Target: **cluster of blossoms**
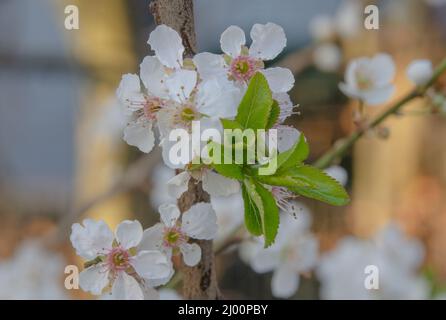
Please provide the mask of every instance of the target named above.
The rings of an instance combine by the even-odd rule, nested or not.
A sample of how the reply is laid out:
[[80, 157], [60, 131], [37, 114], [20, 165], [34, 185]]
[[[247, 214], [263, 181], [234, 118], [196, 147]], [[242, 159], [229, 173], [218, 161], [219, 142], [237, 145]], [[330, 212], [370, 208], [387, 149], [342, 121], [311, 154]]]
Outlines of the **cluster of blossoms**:
[[[124, 131], [124, 140], [129, 144], [137, 147], [144, 152], [150, 152], [155, 143], [155, 136], [159, 134], [159, 139], [165, 164], [171, 168], [186, 170], [169, 180], [169, 193], [178, 199], [187, 189], [190, 178], [203, 183], [203, 189], [213, 197], [227, 197], [240, 191], [239, 183], [218, 174], [205, 166], [201, 166], [194, 170], [183, 164], [173, 164], [169, 158], [169, 151], [176, 142], [168, 139], [170, 131], [180, 128], [190, 132], [192, 121], [200, 121], [200, 130], [212, 128], [222, 131], [221, 119], [234, 119], [239, 104], [247, 88], [250, 79], [257, 72], [263, 73], [280, 108], [280, 113], [273, 128], [277, 130], [279, 152], [285, 150], [296, 142], [300, 134], [295, 128], [281, 124], [293, 113], [294, 107], [287, 92], [294, 86], [294, 78], [290, 70], [281, 67], [265, 68], [264, 61], [272, 60], [282, 51], [286, 44], [285, 33], [281, 27], [273, 23], [253, 25], [250, 34], [252, 42], [248, 49], [244, 31], [237, 26], [231, 26], [222, 33], [220, 41], [223, 54], [199, 53], [191, 59], [183, 59], [184, 48], [180, 36], [172, 29], [164, 25], [158, 26], [150, 35], [148, 42], [156, 56], [146, 56], [140, 66], [140, 75], [128, 74], [124, 75], [117, 91], [118, 98], [125, 107], [130, 119]], [[189, 163], [195, 157], [201, 155], [188, 155]]]
[[77, 254], [86, 260], [85, 269], [79, 274], [79, 284], [83, 290], [98, 296], [110, 290], [113, 299], [158, 299], [158, 292], [153, 288], [167, 283], [174, 273], [172, 261], [172, 256], [181, 253], [186, 265], [195, 266], [201, 260], [201, 249], [197, 244], [191, 243], [189, 239], [214, 239], [217, 230], [216, 217], [210, 205], [205, 203], [198, 203], [182, 214], [180, 222], [180, 212], [176, 205], [168, 204], [159, 207], [161, 222], [143, 231], [141, 224], [137, 221], [123, 221], [117, 227], [114, 234], [104, 221], [94, 221], [90, 219], [85, 219], [82, 224], [73, 224], [70, 240]]
[[311, 223], [311, 216], [309, 211], [303, 204], [297, 203], [293, 203], [298, 210], [297, 219], [295, 220], [288, 214], [281, 214], [280, 219], [279, 233], [273, 245], [265, 249], [261, 240], [257, 238], [245, 241], [240, 247], [239, 251], [241, 259], [251, 266], [255, 272], [260, 273], [273, 272], [271, 284], [272, 293], [275, 297], [282, 298], [289, 298], [293, 296], [299, 288], [300, 274], [305, 274], [310, 272], [316, 265], [318, 256], [318, 242], [316, 238], [310, 231]]
[[[365, 240], [352, 237], [347, 237], [340, 241], [335, 249], [329, 252], [322, 257], [317, 269], [317, 275], [321, 282], [321, 290], [320, 294], [323, 299], [426, 299], [429, 295], [429, 289], [425, 280], [417, 275], [417, 271], [423, 261], [424, 251], [421, 243], [416, 240], [408, 239], [396, 224], [389, 224], [370, 240]], [[379, 273], [377, 288], [367, 289], [365, 285], [366, 266], [376, 266]]]
[[[290, 70], [278, 67], [265, 68], [264, 61], [274, 59], [286, 45], [285, 33], [281, 27], [272, 23], [254, 25], [250, 33], [252, 42], [248, 49], [243, 30], [235, 26], [228, 27], [221, 36], [220, 41], [223, 54], [199, 53], [192, 58], [182, 59], [185, 49], [177, 32], [165, 25], [158, 26], [149, 36], [148, 42], [155, 56], [147, 56], [142, 61], [139, 74], [127, 74], [123, 76], [117, 91], [117, 96], [129, 119], [124, 131], [124, 141], [146, 153], [150, 152], [158, 139], [162, 149], [163, 159], [170, 172], [163, 173], [163, 181], [168, 180], [166, 186], [159, 194], [162, 199], [158, 202], [161, 222], [145, 230], [138, 221], [122, 221], [114, 234], [103, 221], [84, 220], [82, 224], [74, 224], [72, 228], [71, 241], [78, 254], [86, 260], [85, 269], [80, 275], [80, 287], [96, 296], [110, 291], [113, 299], [154, 299], [158, 294], [154, 288], [167, 283], [174, 273], [171, 257], [181, 254], [186, 265], [195, 267], [201, 259], [201, 249], [192, 239], [208, 240], [227, 234], [242, 222], [243, 201], [239, 182], [222, 176], [205, 165], [195, 166], [173, 164], [169, 159], [169, 151], [174, 143], [168, 139], [170, 132], [175, 129], [192, 130], [192, 121], [200, 121], [201, 131], [209, 127], [222, 131], [221, 119], [233, 120], [237, 113], [237, 108], [247, 89], [250, 79], [258, 72], [263, 73], [280, 108], [279, 116], [273, 126], [278, 132], [278, 150], [286, 150], [296, 142], [300, 135], [296, 129], [282, 124], [293, 112], [294, 107], [287, 92], [294, 86], [294, 78]], [[202, 182], [203, 189], [211, 196], [211, 203], [198, 203], [182, 214], [174, 203], [188, 188], [190, 179]], [[296, 208], [288, 202], [293, 195], [276, 190], [277, 203], [295, 215]], [[189, 155], [189, 162], [198, 155]], [[227, 203], [234, 203], [232, 211]], [[174, 174], [174, 169], [182, 172]], [[221, 229], [217, 230], [217, 220]], [[217, 218], [216, 212], [221, 212]]]

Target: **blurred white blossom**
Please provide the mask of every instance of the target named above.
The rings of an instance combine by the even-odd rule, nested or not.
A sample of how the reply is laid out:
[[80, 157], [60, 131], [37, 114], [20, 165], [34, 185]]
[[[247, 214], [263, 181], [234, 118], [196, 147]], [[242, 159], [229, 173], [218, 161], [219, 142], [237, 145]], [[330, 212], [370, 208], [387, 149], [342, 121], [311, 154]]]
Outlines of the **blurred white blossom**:
[[394, 85], [391, 83], [395, 75], [395, 65], [391, 55], [380, 53], [371, 58], [363, 57], [353, 60], [348, 64], [345, 75], [345, 82], [339, 84], [339, 87], [343, 93], [352, 98], [358, 99], [370, 105], [376, 105], [381, 104], [390, 99], [394, 91]]
[[[426, 282], [416, 273], [423, 260], [423, 248], [417, 240], [408, 239], [395, 224], [391, 224], [382, 230], [371, 240], [364, 240], [349, 236], [340, 241], [335, 249], [325, 254], [318, 265], [317, 274], [321, 284], [320, 296], [324, 299], [424, 299], [428, 297], [428, 287]], [[364, 282], [366, 278], [365, 268], [371, 264], [379, 269], [378, 278], [379, 289], [366, 289]]]
[[415, 60], [410, 63], [407, 68], [406, 72], [408, 77], [414, 84], [419, 85], [423, 85], [427, 83], [430, 79], [432, 76], [434, 71], [433, 70], [432, 62], [428, 60], [422, 59], [420, 60]]
[[311, 216], [307, 210], [302, 210], [296, 220], [287, 214], [281, 215], [281, 219], [278, 234], [274, 244], [264, 250], [262, 241], [257, 239], [247, 241], [241, 245], [240, 252], [241, 258], [250, 265], [253, 270], [258, 273], [273, 272], [271, 286], [273, 296], [280, 298], [289, 298], [295, 294], [299, 287], [300, 279], [300, 274], [308, 272], [316, 265], [318, 253], [318, 242], [314, 235], [310, 232], [311, 220]]
[[9, 300], [28, 300], [26, 299], [39, 300], [68, 299], [69, 297], [63, 285], [63, 273], [66, 263], [61, 255], [48, 250], [40, 243], [38, 239], [29, 239], [21, 243], [14, 253], [13, 256], [7, 259], [0, 260], [0, 299]]
[[342, 55], [341, 51], [337, 45], [329, 43], [325, 43], [317, 46], [313, 54], [314, 65], [315, 64], [317, 68], [323, 71], [330, 72], [336, 71], [340, 66], [342, 59]]

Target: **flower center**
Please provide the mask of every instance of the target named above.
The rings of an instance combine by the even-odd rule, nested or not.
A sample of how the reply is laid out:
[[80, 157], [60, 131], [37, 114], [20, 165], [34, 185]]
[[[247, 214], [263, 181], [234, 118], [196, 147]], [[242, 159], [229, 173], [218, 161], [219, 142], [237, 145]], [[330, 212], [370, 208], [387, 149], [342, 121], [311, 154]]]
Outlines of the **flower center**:
[[298, 213], [299, 209], [296, 205], [293, 200], [296, 196], [292, 193], [286, 189], [282, 187], [272, 187], [271, 191], [276, 201], [277, 206], [283, 211], [289, 214], [295, 218], [297, 218]]
[[255, 73], [259, 68], [258, 61], [250, 56], [239, 56], [232, 60], [230, 67], [230, 76], [239, 81], [247, 82]]
[[357, 71], [356, 74], [356, 80], [358, 88], [362, 90], [367, 90], [372, 88], [373, 86], [373, 82], [371, 78], [360, 71]]
[[147, 99], [146, 103], [144, 104], [143, 109], [144, 117], [149, 120], [155, 120], [156, 116], [156, 114], [160, 109], [162, 104], [160, 99], [158, 98], [149, 98], [151, 99]]
[[130, 267], [130, 255], [128, 251], [118, 246], [118, 247], [113, 248], [108, 254], [107, 259], [107, 263], [110, 269], [111, 270], [116, 271], [120, 271], [125, 270]]
[[167, 247], [175, 248], [187, 241], [187, 238], [185, 234], [181, 232], [181, 230], [177, 227], [171, 227], [169, 228], [165, 228], [164, 233], [163, 241], [163, 245]]
[[185, 121], [191, 121], [195, 119], [196, 114], [194, 110], [190, 107], [187, 107], [183, 109], [181, 113], [181, 118]]

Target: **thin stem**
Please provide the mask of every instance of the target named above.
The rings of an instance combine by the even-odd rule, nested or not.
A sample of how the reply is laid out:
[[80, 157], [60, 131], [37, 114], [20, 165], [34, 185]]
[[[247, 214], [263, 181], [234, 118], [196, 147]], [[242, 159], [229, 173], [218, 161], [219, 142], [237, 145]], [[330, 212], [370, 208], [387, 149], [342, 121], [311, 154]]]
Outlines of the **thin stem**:
[[395, 103], [380, 114], [373, 120], [369, 124], [366, 129], [359, 128], [351, 134], [351, 135], [336, 142], [331, 149], [330, 149], [315, 162], [314, 166], [322, 169], [329, 166], [337, 159], [341, 157], [353, 146], [355, 142], [365, 134], [367, 130], [374, 128], [391, 115], [396, 114], [405, 105], [416, 98], [424, 96], [426, 92], [438, 79], [446, 70], [446, 57], [436, 69], [432, 77], [425, 85], [417, 87], [400, 99]]

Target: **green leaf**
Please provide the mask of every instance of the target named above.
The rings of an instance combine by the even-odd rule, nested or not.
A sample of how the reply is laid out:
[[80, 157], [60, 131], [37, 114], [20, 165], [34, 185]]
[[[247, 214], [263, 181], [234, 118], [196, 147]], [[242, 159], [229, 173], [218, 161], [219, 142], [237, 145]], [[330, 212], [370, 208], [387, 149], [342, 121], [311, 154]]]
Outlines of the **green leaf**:
[[283, 152], [278, 155], [277, 166], [279, 170], [287, 169], [299, 165], [308, 157], [309, 153], [309, 147], [307, 143], [303, 134], [301, 132], [299, 139], [299, 141], [294, 144], [291, 148], [284, 152]]
[[248, 231], [255, 235], [264, 235], [265, 247], [270, 246], [274, 241], [276, 237], [279, 225], [279, 211], [272, 193], [266, 189], [260, 184], [250, 179], [245, 179], [242, 188], [245, 210], [245, 221]]
[[266, 79], [262, 73], [257, 72], [251, 79], [247, 90], [238, 108], [236, 120], [243, 128], [260, 129], [265, 129], [269, 119], [272, 103], [273, 104], [272, 94], [269, 87]]
[[223, 163], [219, 164], [212, 164], [212, 167], [220, 174], [228, 178], [234, 179], [242, 181], [244, 178], [243, 167], [239, 165], [235, 164], [226, 164]]
[[242, 125], [236, 121], [234, 120], [224, 119], [220, 119], [221, 122], [224, 129], [243, 129]]
[[280, 108], [278, 102], [275, 100], [273, 100], [273, 102], [271, 106], [271, 110], [270, 113], [266, 127], [266, 129], [270, 129], [276, 124], [280, 114]]
[[258, 207], [262, 203], [260, 197], [255, 190], [255, 186], [248, 180], [244, 180], [246, 181], [242, 185], [242, 194], [244, 202], [244, 212], [245, 224], [248, 231], [255, 236], [259, 236], [263, 234], [261, 220], [261, 218]]
[[339, 206], [346, 205], [349, 201], [349, 196], [343, 187], [335, 180], [317, 168], [305, 165], [291, 168], [271, 176], [257, 176], [256, 179], [266, 184], [286, 187], [291, 191], [306, 197], [318, 200], [333, 205]]
[[275, 199], [270, 191], [266, 189], [260, 184], [256, 183], [256, 189], [262, 200], [263, 204], [262, 221], [262, 226], [265, 242], [264, 244], [265, 248], [273, 244], [275, 240], [278, 231], [279, 225], [279, 210], [276, 203]]

